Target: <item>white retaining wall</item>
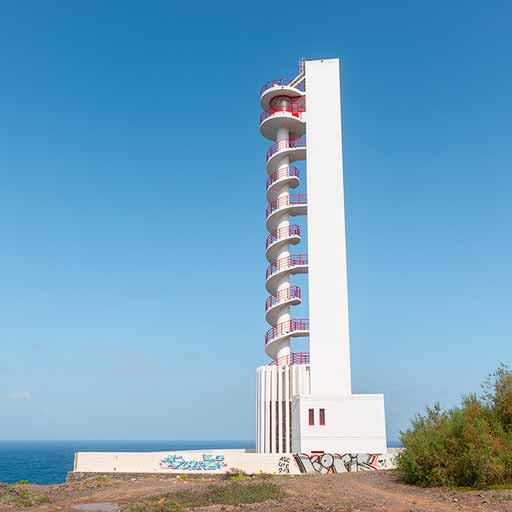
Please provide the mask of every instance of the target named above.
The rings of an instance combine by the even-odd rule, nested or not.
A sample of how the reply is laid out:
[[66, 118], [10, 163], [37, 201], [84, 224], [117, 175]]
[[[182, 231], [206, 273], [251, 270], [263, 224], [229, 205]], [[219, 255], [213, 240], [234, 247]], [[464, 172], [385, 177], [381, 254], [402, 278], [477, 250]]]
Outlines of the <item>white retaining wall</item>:
[[385, 454], [337, 454], [333, 453], [311, 454], [268, 454], [252, 453], [236, 450], [216, 450], [165, 452], [79, 452], [75, 454], [74, 473], [161, 473], [222, 474], [236, 468], [250, 474], [255, 474], [260, 472], [277, 474], [332, 473], [388, 469], [395, 467], [394, 460], [397, 450], [392, 449]]

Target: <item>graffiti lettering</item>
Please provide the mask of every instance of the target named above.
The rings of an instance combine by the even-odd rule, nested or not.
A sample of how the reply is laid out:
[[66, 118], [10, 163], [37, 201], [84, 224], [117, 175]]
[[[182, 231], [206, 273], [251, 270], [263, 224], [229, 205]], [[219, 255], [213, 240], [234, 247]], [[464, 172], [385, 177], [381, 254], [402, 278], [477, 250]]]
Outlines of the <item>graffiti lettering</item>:
[[278, 473], [285, 474], [289, 474], [290, 472], [290, 458], [285, 456], [284, 456], [279, 459], [278, 466]]
[[160, 467], [165, 469], [178, 470], [215, 471], [226, 467], [224, 460], [224, 455], [217, 455], [217, 456], [206, 454], [202, 454], [202, 460], [198, 461], [186, 461], [182, 456], [176, 455], [169, 455], [160, 461]]
[[379, 454], [352, 454], [348, 453], [344, 454], [326, 453], [313, 454], [311, 455], [302, 453], [293, 455], [298, 466], [301, 473], [319, 473], [323, 474], [377, 470], [386, 469], [387, 465], [386, 458]]

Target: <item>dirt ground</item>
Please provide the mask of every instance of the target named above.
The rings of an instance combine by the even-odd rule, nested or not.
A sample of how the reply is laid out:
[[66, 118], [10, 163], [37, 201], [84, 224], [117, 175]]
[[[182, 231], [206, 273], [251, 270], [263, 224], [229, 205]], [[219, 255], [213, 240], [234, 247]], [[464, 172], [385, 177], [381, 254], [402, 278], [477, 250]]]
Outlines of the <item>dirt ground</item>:
[[[512, 490], [483, 490], [464, 492], [440, 488], [423, 489], [401, 483], [395, 471], [382, 471], [324, 475], [276, 476], [271, 481], [281, 486], [287, 496], [282, 501], [258, 503], [236, 507], [223, 505], [195, 508], [194, 512], [241, 511], [311, 512], [315, 511], [348, 512], [451, 512], [459, 511], [512, 512]], [[166, 478], [151, 476], [123, 481], [107, 478], [93, 478], [82, 481], [48, 486], [26, 485], [27, 489], [38, 494], [47, 495], [52, 502], [27, 509], [15, 509], [10, 506], [0, 505], [0, 512], [19, 510], [73, 512], [72, 505], [98, 503], [125, 505], [144, 498], [185, 489], [198, 489], [210, 485], [224, 485], [221, 481], [205, 478]]]

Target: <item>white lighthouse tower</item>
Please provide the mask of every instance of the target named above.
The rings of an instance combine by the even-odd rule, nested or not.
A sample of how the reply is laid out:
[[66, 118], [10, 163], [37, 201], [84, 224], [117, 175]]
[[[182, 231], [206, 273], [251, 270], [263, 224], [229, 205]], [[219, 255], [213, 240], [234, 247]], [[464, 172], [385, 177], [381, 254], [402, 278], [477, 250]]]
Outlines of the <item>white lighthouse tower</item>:
[[[382, 394], [352, 395], [351, 382], [349, 328], [341, 131], [340, 72], [338, 58], [301, 62], [298, 76], [292, 79], [277, 79], [265, 85], [260, 91], [260, 102], [264, 112], [260, 118], [260, 130], [262, 135], [273, 142], [266, 154], [267, 196], [266, 224], [269, 232], [266, 242], [266, 256], [269, 263], [266, 273], [266, 287], [269, 295], [265, 305], [265, 315], [270, 327], [265, 336], [265, 352], [271, 359], [271, 364], [257, 368], [257, 451], [261, 453], [318, 452], [385, 453], [386, 449], [384, 398]], [[307, 273], [309, 297], [309, 318], [294, 318], [292, 311], [303, 299], [301, 289], [292, 283], [294, 274]], [[303, 243], [300, 227], [294, 220], [298, 216], [307, 214], [307, 250], [295, 251], [297, 245]], [[293, 353], [291, 349], [294, 337], [309, 337], [310, 352]], [[306, 159], [306, 177], [299, 175], [299, 169], [292, 163]], [[294, 192], [305, 181], [308, 194]]]

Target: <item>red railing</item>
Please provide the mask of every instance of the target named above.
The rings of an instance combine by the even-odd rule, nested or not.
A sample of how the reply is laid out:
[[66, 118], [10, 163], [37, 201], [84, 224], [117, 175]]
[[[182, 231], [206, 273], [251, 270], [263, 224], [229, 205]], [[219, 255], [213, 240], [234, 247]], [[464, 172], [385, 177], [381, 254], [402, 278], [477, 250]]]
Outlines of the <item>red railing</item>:
[[299, 177], [299, 170], [294, 166], [288, 166], [282, 168], [271, 174], [266, 183], [266, 191], [276, 182], [282, 179], [290, 177]]
[[303, 136], [295, 139], [285, 139], [277, 142], [270, 147], [267, 152], [266, 157], [266, 162], [275, 154], [281, 151], [291, 148], [306, 147], [306, 138], [307, 137]]
[[283, 365], [306, 364], [310, 364], [310, 352], [299, 352], [297, 353], [291, 353], [287, 355], [279, 357], [268, 364], [270, 365]]
[[271, 328], [266, 332], [265, 337], [265, 344], [267, 344], [273, 340], [284, 335], [292, 333], [296, 331], [309, 331], [309, 318], [304, 319], [293, 319], [282, 322]]
[[302, 95], [289, 96], [289, 95], [280, 94], [280, 95], [273, 97], [270, 103], [268, 112], [273, 110], [278, 111], [280, 107], [284, 106], [288, 106], [292, 107], [292, 112], [304, 112], [306, 105], [306, 97]]
[[292, 116], [296, 117], [300, 117], [301, 113], [306, 111], [304, 98], [300, 98], [291, 102], [287, 105], [275, 105], [271, 106], [270, 110], [263, 112], [260, 116], [260, 124], [266, 119], [276, 113], [281, 112], [289, 112]]
[[300, 205], [305, 205], [307, 202], [307, 194], [289, 194], [279, 198], [274, 201], [270, 202], [268, 207], [266, 209], [266, 219], [275, 211], [279, 209], [287, 206]]
[[290, 80], [286, 78], [281, 77], [268, 82], [263, 85], [260, 90], [260, 96], [267, 90], [275, 86], [284, 86], [289, 84]]
[[266, 311], [279, 304], [294, 299], [301, 299], [301, 292], [299, 286], [293, 285], [285, 289], [279, 291], [274, 295], [268, 297], [265, 303], [265, 307]]
[[279, 240], [289, 238], [293, 236], [300, 236], [300, 229], [299, 225], [294, 224], [286, 226], [279, 228], [268, 235], [266, 241], [266, 246], [267, 250], [270, 245]]
[[269, 265], [266, 270], [266, 279], [268, 279], [275, 273], [295, 266], [304, 265], [308, 265], [308, 254], [297, 254], [280, 258], [274, 262]]
[[[279, 78], [268, 82], [263, 85], [260, 90], [260, 96], [267, 90], [273, 87], [278, 86], [285, 86], [290, 84], [291, 82], [292, 81], [286, 78]], [[294, 88], [304, 91], [305, 87], [305, 82], [304, 80]]]

